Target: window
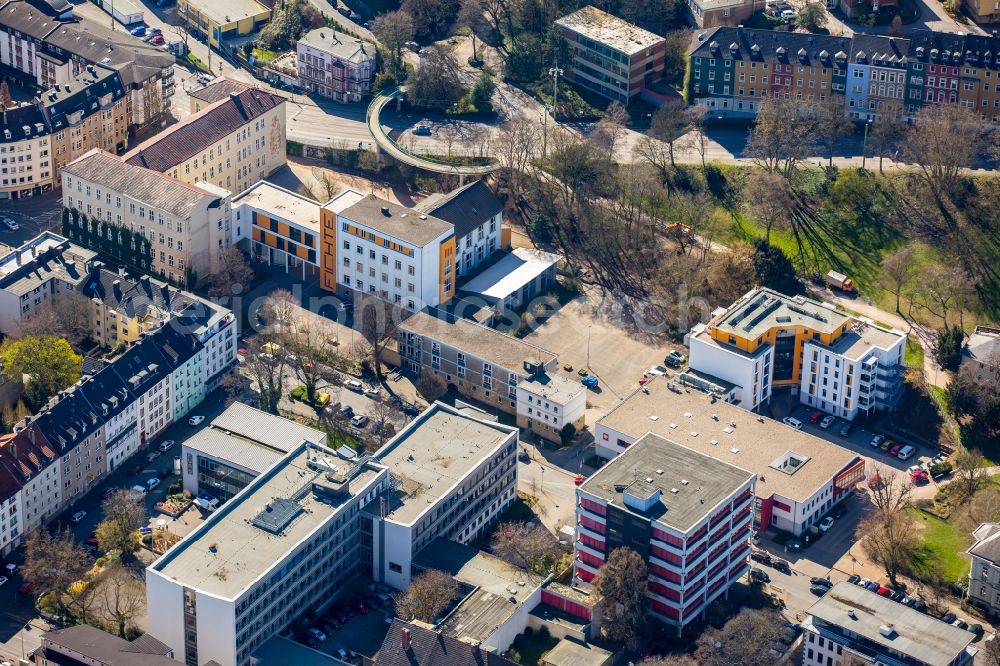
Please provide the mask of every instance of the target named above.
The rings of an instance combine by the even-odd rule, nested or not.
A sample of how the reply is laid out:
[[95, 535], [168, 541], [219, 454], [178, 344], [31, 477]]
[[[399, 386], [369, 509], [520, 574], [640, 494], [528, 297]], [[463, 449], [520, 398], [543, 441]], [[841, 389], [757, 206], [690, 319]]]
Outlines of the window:
[[402, 573], [402, 569], [401, 565], [398, 564], [393, 562], [389, 562], [389, 570], [395, 573]]

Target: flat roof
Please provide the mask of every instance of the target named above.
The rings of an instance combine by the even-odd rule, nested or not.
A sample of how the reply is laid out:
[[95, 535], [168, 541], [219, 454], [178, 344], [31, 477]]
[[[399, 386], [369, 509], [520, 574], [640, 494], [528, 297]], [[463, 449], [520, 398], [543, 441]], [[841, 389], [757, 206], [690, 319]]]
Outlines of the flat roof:
[[420, 311], [399, 325], [400, 331], [421, 335], [448, 345], [497, 366], [523, 374], [523, 363], [527, 360], [533, 360], [544, 366], [556, 360], [558, 355], [552, 352], [482, 325], [467, 320], [437, 317], [426, 311]]
[[556, 20], [556, 24], [629, 55], [633, 55], [663, 42], [665, 38], [592, 6], [586, 6]]
[[[627, 511], [649, 519], [658, 521], [683, 533], [687, 532], [712, 513], [718, 505], [736, 493], [754, 477], [754, 473], [691, 448], [676, 443], [656, 434], [647, 433], [585, 481], [581, 489]], [[646, 512], [625, 502], [625, 494], [645, 498], [654, 496], [658, 492], [659, 497]]]
[[442, 538], [437, 538], [425, 547], [414, 561], [414, 566], [443, 571], [459, 581], [478, 588], [458, 605], [437, 627], [457, 638], [468, 638], [478, 641], [486, 640], [513, 615], [544, 581], [542, 577], [514, 566], [501, 559], [472, 547]]
[[559, 263], [561, 256], [535, 249], [516, 248], [461, 287], [460, 291], [477, 294], [487, 298], [502, 301], [536, 279], [551, 267]]
[[709, 324], [722, 332], [729, 332], [746, 339], [754, 339], [772, 329], [799, 325], [823, 333], [832, 333], [850, 319], [849, 315], [839, 311], [833, 305], [809, 300], [801, 295], [790, 297], [768, 288], [757, 288], [744, 295]]
[[455, 231], [453, 225], [435, 217], [368, 194], [348, 207], [341, 210], [338, 214], [356, 223], [401, 241], [421, 247]]
[[321, 204], [317, 201], [265, 181], [259, 181], [237, 196], [232, 202], [233, 208], [243, 204], [249, 205], [285, 220], [318, 233], [319, 229]]
[[831, 347], [832, 351], [852, 360], [859, 360], [873, 348], [887, 350], [904, 338], [902, 331], [886, 329], [861, 320], [855, 320], [854, 326], [837, 339]]
[[366, 195], [354, 189], [348, 188], [334, 197], [321, 207], [330, 210], [336, 214], [339, 214], [351, 206], [364, 199]]
[[270, 14], [270, 9], [255, 0], [212, 0], [201, 2], [192, 2], [192, 6], [199, 12], [218, 24], [222, 25], [237, 22], [243, 19], [260, 15], [265, 13]]
[[539, 396], [560, 405], [565, 405], [587, 389], [581, 383], [572, 381], [557, 375], [542, 374], [519, 383], [519, 387], [531, 392], [534, 396]]
[[[597, 423], [636, 438], [650, 432], [757, 474], [756, 495], [762, 499], [777, 494], [794, 501], [804, 501], [859, 457], [853, 452], [805, 432], [717, 399], [713, 402], [710, 395], [682, 385], [662, 376], [657, 376], [627, 397]], [[797, 466], [793, 473], [786, 473], [771, 465], [790, 451], [806, 461]]]
[[329, 654], [324, 653], [279, 635], [275, 635], [260, 646], [252, 655], [256, 666], [285, 666], [290, 663], [296, 666], [348, 666], [348, 662], [343, 661]]
[[544, 655], [543, 662], [547, 666], [601, 666], [612, 663], [612, 653], [596, 646], [564, 638], [557, 643], [555, 647]]
[[419, 415], [374, 455], [376, 460], [390, 469], [399, 482], [393, 493], [387, 519], [404, 524], [410, 524], [464, 478], [467, 473], [479, 465], [518, 429], [476, 419], [437, 401], [432, 406]]
[[283, 417], [269, 413], [236, 401], [215, 418], [210, 424], [212, 428], [229, 431], [286, 453], [292, 451], [304, 440], [317, 444], [326, 445], [326, 433]]
[[[841, 581], [805, 611], [810, 616], [804, 624], [816, 625], [813, 618], [845, 629], [885, 649], [912, 657], [931, 666], [947, 666], [966, 649], [977, 650], [969, 645], [975, 638], [974, 634], [881, 596], [856, 585]], [[885, 625], [892, 626], [893, 632], [885, 637], [880, 630]]]
[[[320, 499], [309, 489], [312, 481], [322, 481], [327, 475], [308, 464], [317, 454], [334, 462], [339, 470], [351, 470], [351, 464], [341, 460], [330, 449], [304, 443], [255, 480], [149, 567], [152, 571], [191, 588], [226, 599], [236, 599], [259, 578], [274, 568], [300, 543], [335, 517], [348, 500], [364, 492], [386, 472], [364, 463], [349, 480], [349, 491], [344, 501], [334, 503]], [[274, 529], [265, 529], [252, 521], [261, 518], [277, 521]]]

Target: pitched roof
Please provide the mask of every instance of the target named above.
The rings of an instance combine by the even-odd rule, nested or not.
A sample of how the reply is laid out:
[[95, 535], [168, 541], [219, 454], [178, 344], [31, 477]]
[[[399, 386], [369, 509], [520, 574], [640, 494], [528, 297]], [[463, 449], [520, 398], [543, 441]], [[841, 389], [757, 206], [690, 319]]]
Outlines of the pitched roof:
[[12, 460], [8, 462], [8, 457], [5, 453], [5, 445], [10, 441], [14, 439], [15, 435], [11, 432], [10, 434], [0, 435], [0, 503], [14, 496], [23, 486], [23, 478], [16, 471], [16, 467], [11, 464]]
[[330, 28], [317, 28], [305, 34], [299, 39], [298, 43], [310, 46], [335, 55], [338, 59], [356, 63], [365, 62], [374, 58], [376, 53], [374, 45]]
[[63, 655], [61, 648], [109, 666], [167, 666], [178, 663], [166, 655], [171, 655], [171, 649], [153, 637], [144, 635], [132, 642], [127, 641], [89, 625], [78, 625], [42, 634], [41, 652], [50, 664], [71, 664], [83, 662], [69, 661], [75, 658], [71, 655]]
[[159, 170], [144, 167], [133, 162], [128, 162], [107, 152], [95, 148], [62, 168], [66, 174], [97, 183], [105, 183], [120, 188], [123, 194], [136, 200], [161, 209], [180, 219], [186, 219], [204, 197], [217, 198], [216, 194], [196, 186], [187, 184], [166, 175]]
[[198, 154], [206, 147], [235, 132], [240, 128], [274, 108], [285, 102], [285, 98], [258, 88], [251, 88], [239, 93], [233, 93], [177, 125], [151, 138], [130, 151], [124, 157], [127, 163], [145, 167], [157, 172], [165, 172], [192, 156]]
[[963, 351], [964, 355], [968, 358], [983, 364], [988, 364], [994, 361], [1000, 362], [1000, 329], [980, 325], [969, 338]]
[[189, 93], [189, 97], [202, 101], [208, 104], [212, 104], [228, 97], [233, 93], [241, 93], [251, 87], [250, 84], [225, 77], [219, 77], [201, 88], [193, 91]]
[[113, 103], [124, 98], [126, 93], [119, 75], [115, 70], [99, 66], [90, 65], [70, 81], [60, 86], [59, 91], [54, 88], [46, 92], [42, 101], [52, 131], [58, 131], [78, 122], [72, 117], [79, 112], [85, 118], [100, 111], [110, 108]]
[[851, 38], [793, 32], [760, 30], [735, 27], [719, 27], [709, 32], [691, 47], [690, 54], [697, 57], [745, 60], [779, 63], [803, 63], [831, 67], [836, 63], [838, 53], [844, 53], [844, 62], [837, 64], [846, 65], [846, 55], [851, 52]]
[[975, 542], [966, 552], [970, 554], [984, 559], [996, 564], [1000, 564], [1000, 524], [996, 523], [983, 523], [976, 528], [973, 532]]
[[454, 225], [456, 238], [460, 240], [503, 210], [503, 204], [486, 185], [483, 181], [479, 180], [452, 191], [440, 198], [426, 199], [428, 206], [415, 206], [420, 210]]
[[47, 119], [38, 106], [29, 102], [12, 108], [5, 109], [0, 117], [0, 143], [18, 142], [30, 138], [42, 136], [49, 134]]
[[139, 279], [133, 279], [102, 267], [92, 269], [87, 280], [81, 289], [81, 293], [88, 298], [97, 298], [107, 306], [124, 313], [130, 317], [145, 317], [151, 309], [156, 313], [172, 313], [181, 311], [195, 300], [192, 297], [165, 283], [146, 276]]
[[27, 293], [53, 279], [57, 279], [74, 286], [79, 285], [86, 277], [89, 266], [96, 254], [91, 250], [78, 246], [50, 231], [45, 231], [0, 257], [0, 289], [18, 295]]
[[[503, 657], [483, 650], [477, 645], [472, 645], [457, 639], [411, 623], [407, 623], [397, 618], [392, 623], [375, 660], [376, 666], [514, 666], [514, 662]], [[404, 630], [409, 632], [409, 649], [403, 650]]]

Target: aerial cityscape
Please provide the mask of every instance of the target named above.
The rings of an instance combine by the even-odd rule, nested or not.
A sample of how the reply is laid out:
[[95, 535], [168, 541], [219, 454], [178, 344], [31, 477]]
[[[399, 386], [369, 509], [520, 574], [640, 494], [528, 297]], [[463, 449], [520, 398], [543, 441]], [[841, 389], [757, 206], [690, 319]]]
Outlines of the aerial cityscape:
[[0, 666], [1000, 666], [1000, 145], [1000, 3], [972, 0], [101, 0], [0, 0]]

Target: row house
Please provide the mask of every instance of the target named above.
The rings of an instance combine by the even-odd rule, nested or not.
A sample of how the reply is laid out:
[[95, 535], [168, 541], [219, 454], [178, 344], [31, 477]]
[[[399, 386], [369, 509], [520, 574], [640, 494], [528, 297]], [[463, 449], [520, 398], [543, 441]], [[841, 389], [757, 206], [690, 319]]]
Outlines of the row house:
[[208, 310], [195, 301], [159, 329], [146, 333], [113, 361], [52, 398], [38, 413], [21, 421], [13, 433], [0, 440], [0, 508], [7, 517], [0, 533], [0, 551], [18, 547], [24, 534], [47, 523], [124, 462], [143, 449], [177, 419], [181, 419], [204, 398], [208, 382], [217, 382], [235, 362], [235, 328], [231, 311], [215, 306]]
[[43, 93], [60, 90], [57, 86], [72, 85], [75, 78], [91, 67], [105, 67], [113, 71], [121, 80], [125, 93], [121, 106], [125, 119], [126, 131], [133, 136], [140, 136], [160, 129], [168, 118], [170, 101], [174, 91], [174, 57], [157, 46], [145, 43], [122, 30], [114, 30], [105, 23], [82, 17], [74, 17], [72, 5], [65, 3], [55, 6], [30, 0], [11, 0], [2, 4], [3, 10], [0, 14], [0, 62], [22, 85], [40, 89]]
[[975, 111], [984, 122], [1000, 121], [1000, 38], [986, 35], [964, 35], [916, 29], [906, 38], [863, 34], [841, 37], [734, 28], [717, 28], [702, 36], [690, 51], [689, 101], [703, 106], [715, 117], [754, 117], [760, 99], [770, 94], [809, 103], [824, 102], [831, 94], [843, 96], [845, 115], [856, 122], [870, 122], [881, 114], [908, 121], [926, 104], [956, 105]]
[[652, 615], [677, 628], [678, 636], [685, 625], [697, 619], [708, 604], [727, 593], [729, 587], [747, 572], [753, 514], [755, 474], [652, 433], [646, 434], [583, 483], [576, 491], [576, 539], [574, 545], [574, 582], [590, 585], [613, 550], [626, 545], [644, 558], [648, 567], [647, 606]]

